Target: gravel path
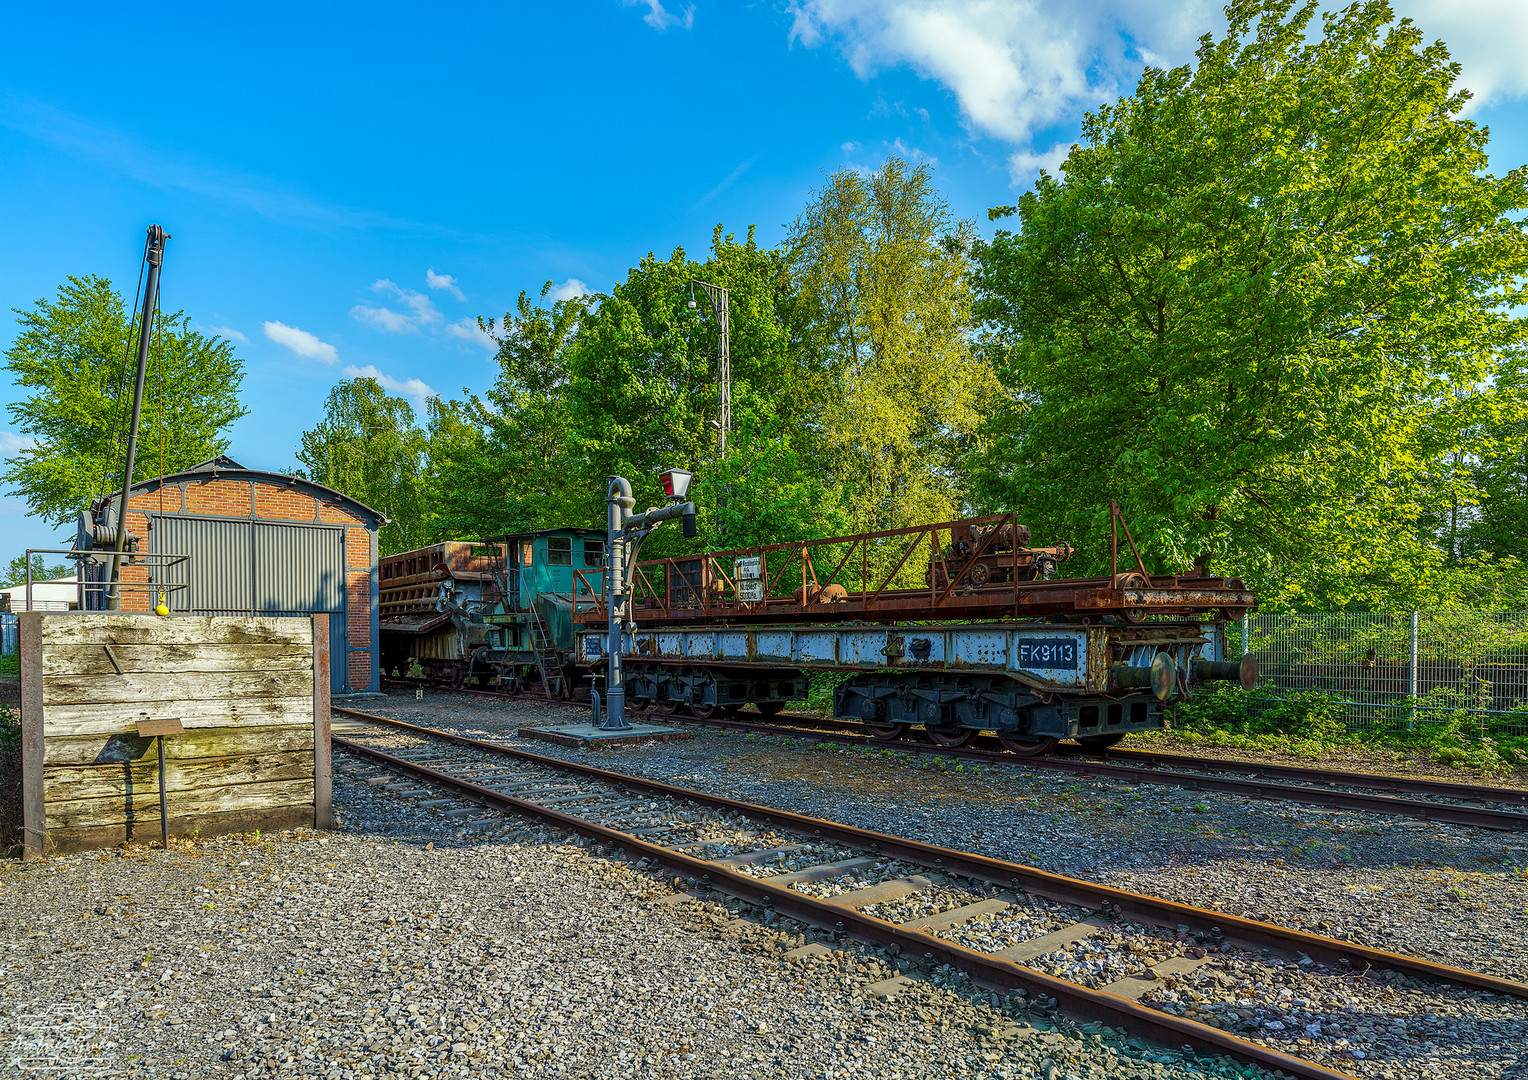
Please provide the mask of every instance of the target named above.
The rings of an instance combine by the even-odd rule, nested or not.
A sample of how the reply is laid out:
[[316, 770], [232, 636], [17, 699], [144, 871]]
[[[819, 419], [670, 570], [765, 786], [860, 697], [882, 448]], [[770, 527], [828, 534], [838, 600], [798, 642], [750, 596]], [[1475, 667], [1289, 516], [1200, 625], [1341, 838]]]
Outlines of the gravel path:
[[737, 918], [724, 906], [675, 899], [667, 884], [572, 844], [512, 844], [453, 840], [438, 817], [340, 776], [334, 790], [342, 830], [328, 837], [302, 832], [212, 840], [160, 851], [120, 851], [0, 865], [0, 1062], [19, 1052], [18, 1033], [46, 1025], [56, 1053], [99, 1066], [98, 1075], [130, 1077], [613, 1077], [976, 1077], [1087, 1080], [1245, 1075], [1231, 1064], [1145, 1049], [1097, 1026], [1081, 1029], [1020, 1014], [947, 972], [882, 1003], [863, 988], [896, 972], [883, 958], [854, 947], [792, 960], [802, 936]]
[[[1528, 839], [1521, 835], [1103, 780], [1079, 781], [1017, 766], [976, 766], [792, 740], [761, 739], [697, 729], [689, 741], [588, 753], [524, 741], [530, 749], [901, 835], [1011, 859], [1078, 876], [1528, 981]], [[1243, 986], [1240, 974], [1216, 962], [1149, 1002], [1362, 1074], [1385, 1078], [1412, 1075], [1471, 1077], [1528, 1075], [1528, 1011], [1521, 1000], [1489, 1000], [1350, 977], [1319, 979], [1320, 986]], [[505, 738], [526, 718], [521, 704], [440, 695], [375, 709], [416, 722]], [[1056, 972], [1086, 970], [1087, 955], [1053, 956]], [[541, 706], [539, 722], [567, 723], [570, 713]], [[1152, 945], [1142, 942], [1143, 957], [1154, 960]], [[1290, 977], [1314, 979], [1296, 967]]]

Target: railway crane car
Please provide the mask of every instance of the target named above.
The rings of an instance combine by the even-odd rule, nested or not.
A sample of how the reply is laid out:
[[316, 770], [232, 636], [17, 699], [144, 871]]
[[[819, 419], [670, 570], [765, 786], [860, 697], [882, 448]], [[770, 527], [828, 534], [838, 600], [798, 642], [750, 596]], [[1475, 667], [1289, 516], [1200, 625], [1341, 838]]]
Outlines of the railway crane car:
[[[834, 716], [858, 721], [876, 738], [893, 741], [920, 724], [931, 741], [951, 748], [968, 744], [982, 731], [993, 731], [1012, 753], [1042, 755], [1067, 738], [1101, 749], [1131, 733], [1162, 729], [1167, 707], [1214, 681], [1255, 681], [1255, 661], [1226, 655], [1226, 624], [1254, 607], [1256, 599], [1241, 581], [1207, 574], [1149, 574], [1113, 504], [1109, 576], [1054, 578], [1055, 566], [1073, 553], [1068, 544], [1029, 548], [1030, 531], [1010, 514], [884, 532], [640, 562], [633, 568], [628, 632], [623, 635], [622, 663], [628, 701], [666, 715], [684, 708], [703, 717], [752, 705], [768, 716], [805, 697], [811, 673], [834, 673]], [[604, 599], [580, 614], [576, 661], [593, 670], [604, 665]], [[1121, 527], [1134, 565], [1120, 566]]]
[[574, 614], [592, 606], [603, 587], [604, 537], [602, 531], [569, 527], [495, 536], [479, 542], [447, 542], [383, 558], [380, 571], [381, 645], [384, 672], [406, 675], [416, 663], [427, 680], [454, 688], [470, 684], [513, 692], [531, 691], [567, 699], [583, 684], [587, 672], [574, 658]]

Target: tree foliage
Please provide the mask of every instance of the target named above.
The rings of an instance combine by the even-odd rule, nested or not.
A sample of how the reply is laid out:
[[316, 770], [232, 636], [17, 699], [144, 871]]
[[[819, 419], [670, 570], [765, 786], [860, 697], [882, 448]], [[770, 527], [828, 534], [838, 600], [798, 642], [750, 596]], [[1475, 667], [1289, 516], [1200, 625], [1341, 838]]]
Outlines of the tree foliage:
[[[34, 554], [32, 558], [31, 575], [34, 582], [74, 576], [74, 569], [71, 565], [62, 563], [47, 567], [42, 554]], [[24, 553], [11, 559], [0, 581], [0, 588], [24, 585], [27, 579], [27, 561]]]
[[[28, 503], [32, 513], [56, 526], [70, 522], [95, 496], [121, 487], [135, 371], [139, 321], [105, 277], [70, 277], [53, 299], [40, 299], [31, 310], [16, 309], [20, 330], [6, 354], [6, 370], [28, 395], [6, 407], [17, 430], [36, 440], [16, 454], [0, 478]], [[238, 401], [244, 366], [228, 340], [196, 332], [183, 312], [159, 315], [151, 339], [134, 481], [174, 472], [226, 451], [228, 427], [246, 412]]]
[[313, 428], [303, 433], [296, 456], [307, 478], [341, 492], [384, 514], [389, 520], [377, 534], [380, 554], [389, 554], [422, 546], [431, 540], [430, 492], [428, 487], [429, 439], [417, 424], [410, 402], [387, 394], [375, 378], [353, 378], [339, 382], [327, 395], [323, 419]]
[[1108, 498], [1118, 498], [1155, 562], [1175, 570], [1205, 556], [1252, 579], [1272, 602], [1345, 606], [1420, 598], [1447, 557], [1428, 518], [1441, 507], [1478, 499], [1466, 465], [1493, 421], [1503, 453], [1518, 445], [1518, 401], [1504, 390], [1521, 356], [1524, 326], [1514, 314], [1528, 262], [1520, 212], [1528, 205], [1528, 169], [1493, 177], [1486, 167], [1486, 130], [1459, 115], [1467, 100], [1445, 48], [1374, 0], [1333, 13], [1313, 34], [1314, 3], [1239, 0], [1227, 9], [1231, 28], [1222, 40], [1203, 38], [1193, 68], [1146, 69], [1133, 96], [1089, 114], [1059, 177], [1045, 176], [1011, 208], [1019, 227], [977, 247], [979, 305], [1007, 394], [972, 465], [985, 502], [1018, 510], [1046, 535], [1102, 552]]
[[844, 482], [850, 520], [857, 529], [893, 528], [954, 517], [965, 495], [958, 463], [996, 390], [990, 368], [971, 350], [970, 223], [956, 221], [932, 183], [932, 167], [925, 162], [912, 165], [894, 156], [868, 177], [848, 167], [834, 172], [792, 226], [786, 248], [797, 297], [806, 372], [821, 401], [820, 428], [827, 466]]

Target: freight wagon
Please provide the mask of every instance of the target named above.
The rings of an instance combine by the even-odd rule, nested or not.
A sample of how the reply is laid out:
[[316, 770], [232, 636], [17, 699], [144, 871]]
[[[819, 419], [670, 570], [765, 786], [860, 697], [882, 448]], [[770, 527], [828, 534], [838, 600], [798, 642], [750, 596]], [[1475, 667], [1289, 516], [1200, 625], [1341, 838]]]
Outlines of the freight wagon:
[[[684, 708], [703, 716], [753, 705], [767, 716], [804, 697], [811, 672], [835, 674], [834, 716], [860, 721], [877, 739], [898, 739], [918, 724], [941, 746], [965, 746], [981, 731], [994, 731], [1009, 750], [1028, 755], [1048, 753], [1064, 737], [1100, 749], [1133, 732], [1161, 729], [1166, 707], [1216, 680], [1255, 681], [1255, 662], [1226, 655], [1226, 622], [1253, 608], [1256, 599], [1241, 581], [1207, 574], [1155, 575], [1147, 572], [1126, 527], [1125, 537], [1135, 568], [1120, 570], [1117, 509], [1111, 507], [1115, 534], [1108, 577], [1054, 578], [1055, 565], [1072, 554], [1069, 545], [1028, 548], [1029, 531], [1010, 514], [906, 529], [636, 563], [632, 571], [632, 626], [624, 636], [622, 663], [628, 703], [668, 714]], [[580, 612], [575, 663], [596, 670], [605, 663], [604, 599]]]

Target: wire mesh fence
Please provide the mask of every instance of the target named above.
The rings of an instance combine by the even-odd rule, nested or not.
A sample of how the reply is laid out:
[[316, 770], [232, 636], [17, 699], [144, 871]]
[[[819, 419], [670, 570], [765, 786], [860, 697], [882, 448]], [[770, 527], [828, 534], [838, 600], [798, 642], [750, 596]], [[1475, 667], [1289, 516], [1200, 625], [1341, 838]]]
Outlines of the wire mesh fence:
[[9, 657], [17, 654], [19, 645], [18, 628], [19, 624], [16, 614], [8, 612], [0, 612], [0, 657]]
[[1265, 707], [1290, 700], [1293, 695], [1314, 692], [1329, 696], [1343, 708], [1349, 731], [1415, 729], [1418, 725], [1448, 723], [1480, 735], [1528, 735], [1528, 611], [1420, 611], [1389, 613], [1257, 614], [1246, 617], [1235, 635], [1260, 662], [1260, 688], [1253, 707]]

